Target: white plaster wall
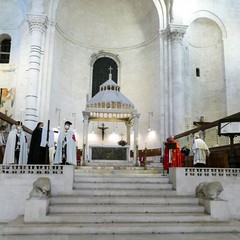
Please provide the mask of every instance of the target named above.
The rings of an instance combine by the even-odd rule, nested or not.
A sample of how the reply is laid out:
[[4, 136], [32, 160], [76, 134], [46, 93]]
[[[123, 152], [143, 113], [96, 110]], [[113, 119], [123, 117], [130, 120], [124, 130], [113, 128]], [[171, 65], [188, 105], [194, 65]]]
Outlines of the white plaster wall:
[[[191, 118], [196, 121], [199, 121], [200, 116], [204, 116], [205, 121], [213, 121], [222, 117], [226, 116], [227, 111], [226, 106], [226, 91], [223, 53], [222, 34], [218, 25], [214, 22], [206, 18], [197, 18], [188, 28], [186, 37], [189, 43], [188, 48], [189, 48], [190, 68], [191, 100]], [[196, 68], [199, 68], [200, 72], [200, 77], [196, 77]]]
[[[91, 71], [89, 63], [91, 54], [104, 50], [118, 54], [121, 59], [121, 86], [123, 93], [133, 101], [141, 114], [140, 121], [140, 127], [142, 128], [140, 145], [144, 143], [147, 137], [144, 129], [148, 120], [147, 112], [154, 111], [153, 124], [156, 129], [156, 142], [152, 143], [152, 147], [158, 144], [159, 137], [158, 133], [162, 126], [159, 121], [160, 115], [157, 109], [161, 108], [158, 100], [164, 97], [159, 95], [162, 79], [160, 79], [160, 55], [164, 53], [159, 51], [158, 41], [158, 17], [152, 1], [116, 1], [116, 4], [109, 4], [110, 0], [105, 2], [106, 5], [99, 5], [97, 1], [80, 1], [74, 0], [66, 2], [60, 1], [56, 14], [50, 10], [50, 1], [44, 0], [44, 6], [45, 12], [57, 17], [57, 29], [55, 38], [46, 40], [54, 42], [54, 52], [53, 61], [47, 62], [44, 68], [50, 70], [41, 80], [45, 85], [44, 91], [51, 88], [49, 97], [43, 94], [39, 104], [40, 114], [40, 120], [47, 119], [51, 115], [52, 125], [58, 125], [58, 120], [54, 109], [61, 108], [61, 127], [65, 117], [73, 121], [72, 112], [77, 113], [76, 121], [77, 135], [81, 136], [82, 128], [82, 111], [85, 106], [85, 98], [89, 91]], [[226, 114], [231, 114], [239, 111], [240, 89], [240, 83], [239, 79], [240, 73], [240, 50], [239, 46], [240, 33], [239, 29], [240, 21], [239, 11], [240, 7], [240, 2], [235, 0], [221, 0], [217, 1], [211, 0], [175, 0], [176, 6], [173, 8], [177, 15], [177, 22], [189, 25], [197, 18], [204, 17], [214, 20], [221, 30], [223, 41], [222, 45], [215, 46], [202, 52], [202, 61], [211, 60], [208, 65], [213, 67], [210, 72], [215, 72], [207, 77], [220, 78], [225, 81], [227, 102], [223, 109], [220, 105], [224, 101], [218, 97], [222, 91], [223, 84], [211, 86], [218, 90], [214, 92], [216, 105], [208, 104], [207, 98], [212, 98], [211, 88], [204, 98], [206, 102], [200, 106], [201, 110], [197, 113], [192, 105], [195, 95], [190, 95], [190, 74], [188, 64], [188, 53], [183, 55], [185, 66], [183, 70], [183, 78], [187, 82], [184, 105], [188, 105], [186, 113], [186, 124], [196, 120], [200, 114], [209, 116], [209, 120], [213, 120]], [[17, 87], [15, 107], [13, 117], [19, 119], [21, 115], [20, 109], [25, 109], [25, 97], [27, 92], [28, 80], [27, 75], [29, 51], [29, 40], [28, 25], [26, 21], [26, 14], [30, 10], [31, 0], [18, 1], [14, 0], [5, 1], [0, 0], [0, 33], [8, 33], [12, 38], [11, 66], [0, 66], [0, 87]], [[45, 50], [44, 55], [48, 54], [53, 47], [50, 43]], [[213, 66], [224, 64], [223, 72]], [[151, 79], [148, 85], [142, 84], [146, 79]], [[205, 104], [209, 105], [206, 111], [201, 107]], [[215, 59], [208, 54], [220, 56]], [[163, 62], [164, 67], [168, 67], [168, 62]], [[125, 84], [131, 80], [132, 86]], [[133, 88], [137, 82], [138, 89]], [[210, 86], [203, 85], [203, 89]], [[50, 72], [53, 66], [53, 73]], [[70, 92], [70, 96], [65, 94]]]
[[[25, 100], [27, 85], [26, 76], [28, 53], [29, 52], [28, 45], [28, 30], [26, 20], [26, 14], [29, 5], [29, 1], [17, 1], [11, 0], [9, 1], [0, 1], [0, 34], [7, 34], [11, 37], [11, 41], [10, 64], [0, 64], [0, 86], [8, 88], [16, 88], [16, 92], [15, 101], [13, 107], [12, 117], [15, 119], [20, 120], [22, 115], [22, 122], [24, 119], [24, 114]], [[14, 18], [11, 16], [15, 16]], [[4, 109], [1, 110], [4, 111]]]
[[[118, 14], [119, 21], [114, 18], [110, 21], [109, 18], [113, 17], [113, 13], [108, 13], [104, 8], [99, 14], [99, 21], [103, 20], [107, 27], [104, 32], [95, 18], [89, 23], [88, 15], [83, 17], [83, 9], [89, 12], [94, 7], [96, 3], [87, 4], [84, 0], [81, 4], [82, 8], [67, 21], [63, 21], [62, 15], [70, 14], [72, 7], [77, 3], [73, 0], [69, 6], [59, 4], [59, 9], [55, 39], [53, 61], [53, 69], [51, 89], [50, 108], [52, 122], [54, 126], [58, 126], [58, 113], [55, 108], [61, 109], [61, 114], [60, 125], [62, 127], [65, 120], [75, 121], [71, 113], [76, 113], [76, 122], [75, 127], [78, 138], [78, 144], [81, 148], [82, 142], [82, 112], [85, 108], [87, 94], [91, 96], [91, 55], [102, 50], [118, 55], [121, 62], [119, 67], [120, 75], [119, 84], [120, 82], [121, 92], [135, 104], [136, 108], [141, 115], [139, 124], [140, 136], [139, 145], [143, 148], [147, 137], [148, 119], [149, 117], [148, 112], [155, 112], [151, 118], [151, 127], [157, 132], [151, 137], [153, 141], [149, 147], [156, 148], [160, 146], [159, 135], [157, 135], [159, 128], [160, 100], [159, 91], [160, 86], [159, 71], [159, 52], [158, 19], [154, 8], [149, 13], [149, 7], [139, 14], [134, 11], [130, 15], [131, 4], [124, 4], [129, 15], [129, 20], [126, 13], [122, 16]], [[107, 130], [104, 144], [116, 144], [116, 140], [112, 140], [112, 131]], [[122, 35], [120, 30], [125, 28], [128, 20], [131, 31]], [[126, 137], [126, 129], [124, 125], [119, 124], [118, 134], [124, 133]], [[99, 135], [89, 144], [93, 144], [101, 139], [101, 131], [94, 131]], [[94, 28], [94, 33], [82, 26], [86, 22], [91, 26], [88, 28]], [[117, 12], [116, 7], [111, 6], [110, 8], [113, 12]], [[142, 2], [138, 7], [145, 6], [146, 3]], [[114, 26], [118, 24], [120, 29], [116, 30]], [[93, 130], [90, 125], [89, 133]], [[139, 37], [140, 32], [144, 37]], [[146, 40], [150, 42], [141, 43]], [[106, 12], [107, 17], [103, 18]], [[71, 27], [66, 29], [66, 25]], [[107, 31], [112, 31], [109, 35]], [[97, 47], [102, 45], [102, 49]], [[66, 12], [62, 10], [66, 8]], [[137, 18], [133, 21], [133, 17]], [[139, 44], [134, 46], [131, 44]], [[112, 127], [111, 124], [107, 127]]]
[[[238, 103], [240, 99], [240, 83], [239, 78], [240, 72], [239, 68], [240, 60], [239, 56], [240, 54], [240, 48], [238, 47], [240, 35], [239, 27], [240, 21], [240, 17], [239, 13], [240, 9], [240, 2], [235, 0], [226, 1], [224, 0], [215, 1], [213, 0], [200, 0], [202, 1], [194, 0], [189, 1], [187, 0], [175, 0], [175, 7], [174, 7], [176, 18], [178, 22], [183, 24], [190, 25], [196, 18], [205, 17], [211, 19], [217, 23], [221, 29], [223, 41], [223, 53], [224, 75], [224, 79], [226, 82], [226, 95], [227, 101], [225, 114], [229, 115], [235, 113], [239, 111]], [[223, 110], [219, 108], [219, 112], [211, 116], [215, 119], [220, 115], [224, 114]], [[207, 61], [209, 56], [207, 53], [205, 58]]]

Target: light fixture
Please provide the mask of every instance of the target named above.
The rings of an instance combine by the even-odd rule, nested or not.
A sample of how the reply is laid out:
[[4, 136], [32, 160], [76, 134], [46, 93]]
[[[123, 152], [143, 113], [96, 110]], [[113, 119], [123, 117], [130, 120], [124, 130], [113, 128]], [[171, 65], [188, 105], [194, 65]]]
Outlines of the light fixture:
[[149, 117], [148, 120], [148, 131], [149, 133], [152, 129], [151, 128], [151, 117], [153, 117], [153, 112], [148, 112], [149, 115], [147, 116]]

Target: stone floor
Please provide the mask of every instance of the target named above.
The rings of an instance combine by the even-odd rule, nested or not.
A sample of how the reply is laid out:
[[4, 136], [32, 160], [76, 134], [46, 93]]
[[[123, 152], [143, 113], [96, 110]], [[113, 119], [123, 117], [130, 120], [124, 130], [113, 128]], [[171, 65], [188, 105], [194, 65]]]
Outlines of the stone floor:
[[221, 233], [189, 234], [146, 234], [148, 235], [143, 234], [139, 235], [135, 234], [131, 235], [11, 235], [5, 236], [7, 235], [2, 235], [2, 228], [3, 224], [0, 224], [0, 240], [147, 240], [202, 240], [240, 240], [240, 233]]
[[239, 233], [235, 234], [233, 233], [231, 234], [176, 234], [144, 235], [93, 235], [95, 236], [87, 235], [33, 235], [28, 235], [4, 236], [0, 235], [0, 240], [147, 240], [145, 239], [152, 240], [238, 240], [240, 239], [240, 235]]

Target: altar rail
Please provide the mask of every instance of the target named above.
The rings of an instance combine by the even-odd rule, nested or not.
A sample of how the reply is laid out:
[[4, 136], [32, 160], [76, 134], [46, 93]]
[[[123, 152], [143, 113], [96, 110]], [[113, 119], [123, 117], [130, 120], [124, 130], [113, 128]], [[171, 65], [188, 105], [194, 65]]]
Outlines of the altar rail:
[[0, 165], [0, 174], [63, 174], [63, 166], [61, 165], [52, 166], [48, 165]]

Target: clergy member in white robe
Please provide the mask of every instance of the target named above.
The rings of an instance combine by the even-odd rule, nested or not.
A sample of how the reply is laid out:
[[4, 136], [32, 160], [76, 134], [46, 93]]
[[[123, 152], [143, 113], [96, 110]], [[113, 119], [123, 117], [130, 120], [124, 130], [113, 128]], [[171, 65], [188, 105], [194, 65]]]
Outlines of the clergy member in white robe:
[[66, 121], [64, 127], [64, 131], [61, 131], [58, 138], [57, 147], [54, 160], [54, 164], [60, 164], [67, 165], [71, 164], [73, 165], [77, 165], [76, 152], [76, 140], [74, 132], [71, 130], [70, 129], [70, 125], [71, 127], [72, 123], [68, 121]]
[[209, 156], [210, 152], [208, 147], [204, 141], [196, 134], [195, 137], [192, 147], [192, 149], [194, 156], [193, 165], [196, 167], [204, 167], [206, 164], [206, 157]]
[[16, 124], [16, 128], [13, 128], [9, 133], [6, 146], [4, 155], [3, 164], [16, 164], [23, 165], [27, 164], [27, 139], [25, 133], [22, 129], [22, 123], [18, 121]]

